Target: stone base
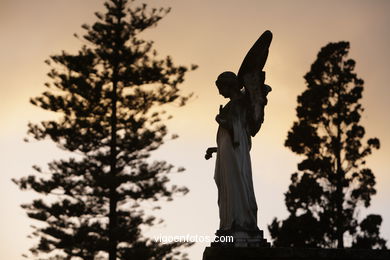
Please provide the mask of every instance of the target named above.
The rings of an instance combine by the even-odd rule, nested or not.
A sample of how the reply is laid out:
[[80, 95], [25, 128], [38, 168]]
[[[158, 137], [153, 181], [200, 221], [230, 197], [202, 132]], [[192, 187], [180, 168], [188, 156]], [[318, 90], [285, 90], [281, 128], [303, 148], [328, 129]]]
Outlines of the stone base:
[[237, 231], [217, 230], [216, 234], [215, 235], [219, 237], [224, 236], [226, 239], [228, 235], [229, 236], [233, 238], [233, 241], [212, 242], [210, 247], [265, 247], [269, 248], [270, 247], [270, 243], [265, 239], [264, 240], [263, 231], [259, 230], [249, 232], [247, 231]]
[[203, 260], [386, 260], [390, 259], [390, 250], [348, 249], [328, 249], [306, 248], [276, 248], [254, 247], [206, 247], [206, 248], [203, 254]]

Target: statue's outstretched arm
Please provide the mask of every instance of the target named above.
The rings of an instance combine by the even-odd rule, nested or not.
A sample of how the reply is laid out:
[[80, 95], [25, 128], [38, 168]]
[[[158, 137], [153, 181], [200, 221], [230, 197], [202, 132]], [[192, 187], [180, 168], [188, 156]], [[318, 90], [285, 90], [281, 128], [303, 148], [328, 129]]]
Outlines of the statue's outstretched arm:
[[217, 147], [210, 147], [206, 150], [205, 159], [207, 160], [211, 158], [213, 153], [217, 152]]

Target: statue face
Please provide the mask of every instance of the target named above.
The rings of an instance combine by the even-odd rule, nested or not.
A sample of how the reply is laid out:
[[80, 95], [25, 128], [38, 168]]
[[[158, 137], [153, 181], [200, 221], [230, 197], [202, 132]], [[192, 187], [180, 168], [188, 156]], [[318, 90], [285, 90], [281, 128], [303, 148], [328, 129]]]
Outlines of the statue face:
[[216, 84], [218, 88], [219, 92], [222, 96], [226, 98], [230, 98], [231, 97], [233, 92], [235, 92], [239, 91], [238, 85], [238, 81], [234, 78], [222, 78], [217, 80]]
[[229, 85], [228, 84], [218, 83], [217, 85], [219, 92], [219, 94], [226, 98], [229, 98], [231, 95], [231, 89]]

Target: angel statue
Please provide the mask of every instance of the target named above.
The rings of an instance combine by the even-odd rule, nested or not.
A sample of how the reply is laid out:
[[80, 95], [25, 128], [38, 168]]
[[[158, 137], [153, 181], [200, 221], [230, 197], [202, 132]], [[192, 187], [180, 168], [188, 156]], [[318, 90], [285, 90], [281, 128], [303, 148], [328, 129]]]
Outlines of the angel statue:
[[213, 153], [217, 153], [214, 177], [218, 190], [218, 200], [220, 225], [216, 235], [233, 235], [235, 241], [233, 246], [261, 246], [265, 244], [262, 233], [257, 226], [257, 205], [253, 186], [250, 154], [251, 144], [251, 138], [257, 134], [264, 120], [264, 108], [267, 103], [267, 94], [272, 90], [269, 86], [264, 84], [265, 78], [264, 66], [268, 55], [268, 51], [272, 38], [271, 31], [265, 31], [255, 43], [244, 59], [237, 75], [229, 71], [220, 74], [215, 83], [220, 94], [224, 97], [231, 100], [224, 106], [220, 106], [219, 113], [215, 118], [219, 126], [217, 134], [217, 147], [211, 147], [207, 149], [205, 157], [207, 160], [211, 158]]

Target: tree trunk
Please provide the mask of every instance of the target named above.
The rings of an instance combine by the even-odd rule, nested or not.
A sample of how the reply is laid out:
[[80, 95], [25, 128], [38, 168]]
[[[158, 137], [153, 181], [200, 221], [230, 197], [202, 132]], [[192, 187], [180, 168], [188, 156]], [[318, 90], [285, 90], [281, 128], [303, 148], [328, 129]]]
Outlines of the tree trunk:
[[338, 109], [337, 128], [336, 153], [336, 181], [337, 179], [336, 186], [336, 226], [337, 248], [344, 248], [343, 233], [344, 235], [343, 218], [343, 203], [344, 199], [343, 190], [343, 184], [344, 174], [342, 169], [341, 160], [341, 145], [342, 147], [341, 138], [341, 103], [342, 105], [340, 90], [340, 85], [338, 90], [337, 111]]
[[[109, 238], [109, 246], [108, 250], [109, 254], [109, 260], [116, 260], [117, 250], [117, 240], [116, 236], [117, 224], [117, 210], [116, 177], [116, 129], [117, 131], [116, 123], [117, 119], [116, 115], [117, 105], [117, 81], [113, 79], [112, 104], [111, 127], [111, 136], [110, 151], [111, 159], [110, 172], [111, 178], [109, 196], [109, 204], [110, 202], [109, 211], [109, 228], [108, 232]], [[116, 70], [114, 68], [114, 75]]]

